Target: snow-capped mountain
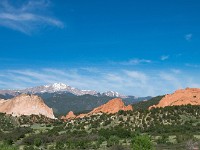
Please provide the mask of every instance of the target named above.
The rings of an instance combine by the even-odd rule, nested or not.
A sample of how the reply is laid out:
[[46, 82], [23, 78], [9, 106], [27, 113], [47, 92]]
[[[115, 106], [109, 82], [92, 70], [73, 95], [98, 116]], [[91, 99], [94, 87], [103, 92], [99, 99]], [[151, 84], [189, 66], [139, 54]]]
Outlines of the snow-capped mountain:
[[118, 92], [112, 91], [106, 91], [108, 92], [104, 92], [101, 94], [106, 96], [113, 97], [117, 97], [126, 98], [127, 96], [119, 94]]
[[64, 92], [68, 92], [78, 96], [85, 95], [87, 94], [97, 96], [101, 95], [111, 97], [118, 97], [125, 98], [127, 97], [118, 93], [119, 92], [109, 91], [101, 93], [94, 90], [81, 90], [77, 88], [72, 87], [63, 83], [53, 83], [55, 84], [45, 85], [39, 86], [25, 89], [21, 90], [0, 90], [0, 94], [4, 94], [2, 95], [9, 94], [15, 96], [19, 94], [17, 93], [27, 93], [31, 94], [42, 93], [47, 93]]
[[95, 95], [99, 92], [97, 92], [93, 90], [81, 90], [70, 86], [62, 83], [55, 83], [53, 84], [47, 85], [34, 87], [32, 88], [28, 88], [24, 90], [21, 91], [24, 93], [29, 93], [33, 94], [38, 93], [46, 93], [44, 92], [48, 93], [61, 92], [68, 92], [78, 96], [81, 95], [89, 94], [91, 95]]
[[[2, 98], [3, 99], [5, 100], [7, 99], [11, 99], [23, 93], [26, 94], [33, 94], [38, 96], [42, 98], [47, 105], [48, 107], [53, 108], [55, 114], [64, 114], [69, 111], [80, 112], [93, 109], [108, 102], [110, 100], [117, 97], [122, 99], [127, 105], [129, 104], [133, 104], [134, 102], [141, 101], [152, 98], [150, 97], [141, 97], [137, 98], [134, 96], [125, 96], [113, 91], [109, 91], [101, 93], [97, 91], [93, 90], [81, 90], [62, 83], [54, 83], [54, 84], [38, 86], [21, 90], [0, 90], [0, 102]], [[88, 94], [90, 95], [85, 95]]]

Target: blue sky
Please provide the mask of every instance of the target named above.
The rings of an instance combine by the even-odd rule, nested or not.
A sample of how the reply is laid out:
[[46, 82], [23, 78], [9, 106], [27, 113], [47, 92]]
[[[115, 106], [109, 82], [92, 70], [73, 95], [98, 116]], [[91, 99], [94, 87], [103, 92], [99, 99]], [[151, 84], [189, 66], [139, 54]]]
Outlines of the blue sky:
[[63, 1], [59, 0], [0, 0], [0, 89], [14, 89], [30, 87], [38, 85], [49, 84], [56, 82], [62, 82], [81, 89], [92, 89], [100, 91], [112, 90], [117, 91], [123, 94], [140, 96], [155, 95], [170, 93], [179, 88], [192, 87], [200, 87], [200, 62], [199, 58], [200, 52], [200, 2], [197, 0], [177, 0], [171, 1], [147, 0], [135, 1], [129, 0], [125, 1], [119, 0], [101, 0], [71, 1], [67, 0]]

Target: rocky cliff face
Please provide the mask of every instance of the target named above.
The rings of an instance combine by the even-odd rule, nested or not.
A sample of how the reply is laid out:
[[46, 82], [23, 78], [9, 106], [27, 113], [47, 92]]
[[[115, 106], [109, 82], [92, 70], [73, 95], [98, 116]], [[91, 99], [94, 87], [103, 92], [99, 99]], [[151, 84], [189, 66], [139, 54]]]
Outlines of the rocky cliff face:
[[53, 112], [53, 110], [47, 106], [41, 98], [35, 95], [32, 95], [22, 94], [12, 99], [6, 100], [0, 100], [0, 112], [2, 112], [8, 114], [12, 114], [13, 116], [30, 115], [34, 114], [35, 115], [43, 115], [50, 118], [54, 119], [55, 118]]
[[125, 106], [123, 101], [121, 100], [123, 99], [117, 98], [111, 100], [105, 104], [98, 107], [94, 109], [90, 112], [86, 114], [81, 114], [77, 116], [74, 116], [73, 112], [69, 112], [67, 116], [64, 118], [63, 116], [62, 119], [67, 120], [67, 119], [82, 118], [88, 116], [89, 116], [100, 113], [112, 114], [116, 113], [121, 110], [125, 111], [132, 110], [133, 110], [132, 106], [131, 105]]
[[171, 106], [180, 105], [185, 105], [189, 104], [194, 105], [200, 105], [200, 89], [196, 88], [185, 88], [187, 89], [183, 89], [175, 91], [173, 94], [169, 94], [165, 96], [165, 97], [161, 99], [158, 105], [154, 105], [150, 107], [149, 108], [149, 109], [159, 107]]

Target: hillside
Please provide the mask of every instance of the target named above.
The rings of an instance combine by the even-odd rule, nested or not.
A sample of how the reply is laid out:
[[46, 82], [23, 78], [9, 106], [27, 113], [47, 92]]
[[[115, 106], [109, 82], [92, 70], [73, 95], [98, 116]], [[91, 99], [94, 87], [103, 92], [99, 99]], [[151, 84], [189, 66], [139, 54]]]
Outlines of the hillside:
[[[67, 112], [72, 111], [76, 114], [79, 114], [84, 112], [88, 112], [93, 109], [103, 104], [116, 97], [113, 97], [106, 96], [98, 95], [100, 96], [86, 95], [76, 96], [76, 95], [69, 93], [64, 92], [66, 93], [60, 92], [62, 93], [41, 93], [43, 94], [36, 93], [36, 95], [39, 95], [49, 107], [53, 108], [54, 113], [58, 116], [63, 115], [65, 115]], [[146, 99], [148, 99], [151, 97], [128, 97], [126, 98], [122, 98], [123, 102], [127, 105]]]
[[108, 114], [112, 114], [116, 113], [120, 111], [132, 111], [133, 109], [131, 105], [125, 106], [124, 101], [123, 103], [122, 99], [118, 98], [113, 98], [115, 99], [110, 100], [106, 103], [93, 109], [93, 110], [89, 112], [84, 114], [80, 114], [77, 116], [74, 115], [73, 111], [71, 111], [65, 116], [67, 117], [63, 116], [61, 118], [65, 120], [79, 118], [88, 117], [96, 114], [103, 113]]
[[77, 96], [70, 93], [61, 93], [63, 94], [56, 93], [48, 94], [50, 93], [45, 93], [43, 94], [37, 94], [40, 95], [44, 100], [44, 101], [48, 106], [53, 108], [55, 114], [60, 115], [66, 114], [67, 112], [72, 111], [76, 113], [79, 112], [90, 110], [103, 104], [109, 101], [110, 99], [110, 97], [106, 96], [102, 96], [98, 97], [90, 95], [87, 95]]
[[134, 110], [147, 110], [150, 106], [155, 105], [157, 105], [159, 102], [164, 96], [157, 96], [155, 97], [154, 97], [148, 100], [144, 101], [137, 102], [133, 104]]
[[186, 132], [180, 128], [182, 128], [187, 127], [185, 126], [190, 125], [189, 129], [193, 132], [199, 132], [200, 134], [200, 128], [199, 124], [200, 118], [200, 106], [184, 105], [186, 106], [174, 106], [162, 108], [156, 108], [149, 111], [150, 110], [128, 111], [119, 111], [118, 113], [114, 114], [110, 114], [108, 115], [104, 114], [94, 115], [89, 117], [77, 119], [67, 122], [67, 126], [71, 127], [75, 129], [81, 129], [81, 125], [82, 127], [85, 123], [85, 129], [89, 131], [93, 129], [94, 128], [99, 129], [104, 128], [108, 128], [117, 126], [121, 126], [123, 128], [129, 129], [132, 131], [140, 130], [138, 131], [143, 132], [147, 132], [156, 133], [167, 132], [171, 133], [175, 131], [174, 130], [170, 130], [170, 128], [175, 128], [176, 132]]
[[[15, 120], [11, 123], [5, 120], [14, 119], [12, 116], [1, 116], [0, 123], [4, 125], [4, 131], [10, 131], [8, 132], [0, 132], [0, 141], [8, 140], [8, 144], [16, 147], [21, 146], [31, 149], [33, 147], [40, 149], [101, 149], [110, 150], [117, 149], [130, 150], [132, 146], [132, 139], [142, 137], [145, 135], [150, 135], [149, 138], [154, 144], [152, 145], [158, 150], [164, 150], [168, 149], [173, 150], [184, 150], [188, 148], [188, 144], [193, 143], [197, 146], [196, 141], [200, 140], [200, 106], [186, 105], [188, 106], [174, 106], [149, 110], [131, 111], [120, 111], [115, 114], [99, 114], [84, 118], [81, 118], [63, 123], [64, 122], [45, 120], [45, 118], [35, 116], [31, 117], [23, 116], [23, 118]], [[9, 130], [6, 130], [7, 123]], [[29, 125], [25, 127], [19, 126], [20, 124], [24, 126]], [[14, 125], [15, 122], [19, 124]]]
[[200, 105], [200, 89], [196, 88], [187, 88], [185, 89], [180, 89], [171, 94], [168, 94], [160, 100], [158, 104], [155, 104], [150, 107], [149, 108], [149, 109], [154, 108], [170, 106], [175, 106], [186, 105], [190, 104], [191, 105]]

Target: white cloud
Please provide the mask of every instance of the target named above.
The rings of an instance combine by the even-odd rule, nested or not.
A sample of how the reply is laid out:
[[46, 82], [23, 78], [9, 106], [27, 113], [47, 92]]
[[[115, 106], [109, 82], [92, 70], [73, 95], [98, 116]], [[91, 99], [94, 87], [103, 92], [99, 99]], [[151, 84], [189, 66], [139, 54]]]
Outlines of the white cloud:
[[2, 0], [0, 3], [0, 26], [2, 26], [15, 30], [28, 34], [30, 34], [34, 31], [44, 26], [54, 26], [59, 28], [63, 28], [64, 26], [64, 24], [56, 18], [52, 17], [45, 12], [48, 12], [48, 8], [50, 3], [48, 0], [30, 0], [25, 3], [21, 4], [21, 6], [17, 7], [13, 5], [7, 0]]
[[169, 55], [163, 55], [163, 57], [162, 55], [160, 59], [163, 61], [167, 60], [168, 58], [169, 60]]
[[137, 65], [135, 64], [146, 63], [151, 63], [151, 60], [143, 59], [133, 59], [131, 60], [127, 63], [135, 65], [133, 64]]
[[191, 40], [193, 36], [193, 34], [189, 33], [191, 34], [186, 34], [184, 38], [186, 39], [184, 40], [190, 41], [191, 41]]
[[131, 78], [132, 78], [139, 81], [139, 82], [144, 83], [146, 82], [148, 77], [147, 76], [147, 75], [141, 72], [137, 71], [124, 71], [127, 75], [128, 76]]
[[160, 75], [160, 79], [163, 79], [165, 82], [164, 81], [165, 85], [169, 85], [167, 86], [165, 87], [168, 88], [170, 87], [168, 86], [172, 86], [177, 89], [182, 88], [184, 87], [180, 78], [181, 77], [177, 77], [176, 75], [169, 73], [163, 72], [158, 75]]
[[145, 64], [152, 63], [152, 61], [147, 59], [140, 59], [134, 58], [136, 59], [127, 60], [129, 61], [115, 62], [111, 62], [114, 64], [127, 65], [132, 65]]

